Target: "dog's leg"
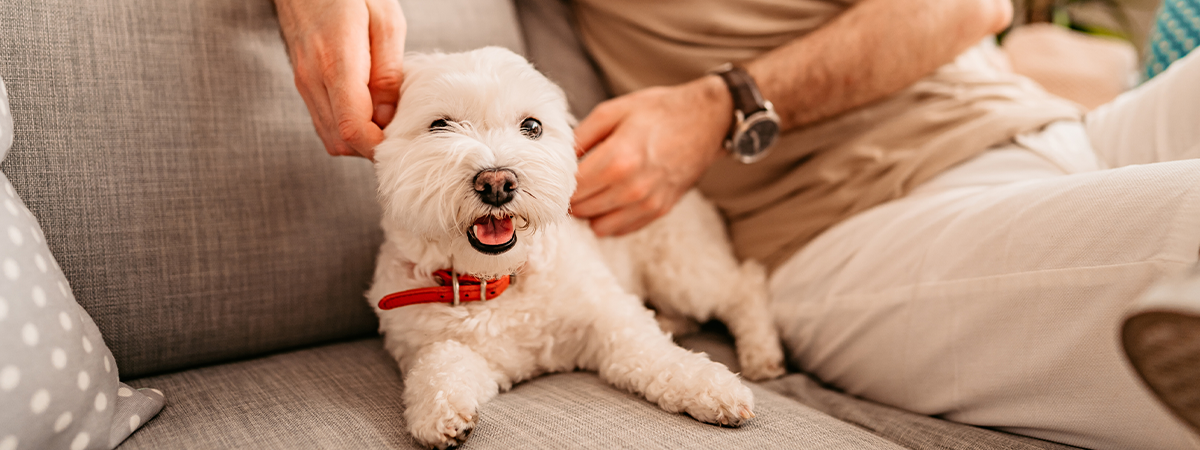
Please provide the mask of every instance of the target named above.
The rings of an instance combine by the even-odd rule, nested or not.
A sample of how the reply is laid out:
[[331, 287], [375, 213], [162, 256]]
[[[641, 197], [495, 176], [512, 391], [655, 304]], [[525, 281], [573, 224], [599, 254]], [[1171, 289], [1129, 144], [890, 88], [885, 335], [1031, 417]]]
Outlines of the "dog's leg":
[[404, 378], [404, 388], [405, 418], [411, 433], [421, 444], [440, 449], [454, 447], [464, 442], [476, 424], [478, 407], [495, 396], [499, 391], [499, 383], [484, 358], [466, 346], [456, 341], [442, 341], [427, 346], [418, 352], [416, 361], [408, 370]]
[[747, 261], [735, 272], [737, 276], [725, 281], [733, 285], [726, 291], [730, 297], [718, 303], [715, 316], [726, 325], [735, 340], [739, 362], [744, 377], [751, 380], [761, 380], [777, 378], [785, 373], [784, 356], [778, 332], [768, 310], [769, 293], [767, 287], [765, 271], [760, 265], [753, 261]]
[[[785, 373], [783, 352], [778, 333], [768, 309], [768, 294], [764, 268], [752, 261], [747, 261], [739, 267], [730, 255], [713, 253], [703, 266], [673, 272], [678, 274], [689, 273], [695, 275], [674, 277], [670, 276], [647, 277], [652, 304], [671, 303], [677, 309], [688, 311], [707, 310], [727, 327], [734, 338], [742, 376], [751, 380], [761, 380], [777, 378]], [[720, 259], [726, 259], [721, 266], [714, 271], [712, 266]], [[673, 271], [661, 270], [656, 273], [669, 274]]]
[[700, 421], [727, 426], [737, 426], [753, 416], [753, 394], [724, 365], [710, 361], [704, 354], [693, 353], [679, 347], [660, 329], [648, 310], [640, 307], [640, 303], [631, 298], [629, 308], [614, 307], [603, 312], [593, 323], [588, 352], [600, 376], [613, 385], [639, 394], [669, 412], [685, 412]]
[[725, 324], [735, 340], [743, 377], [753, 380], [776, 378], [785, 372], [783, 352], [777, 330], [768, 310], [769, 297], [765, 271], [759, 264], [749, 261], [739, 266], [715, 208], [706, 202], [695, 192], [689, 192], [669, 214], [647, 228], [640, 248], [655, 248], [654, 252], [633, 253], [637, 255], [650, 255], [640, 260], [650, 303], [661, 311], [677, 311], [703, 321], [715, 317]]
[[676, 337], [692, 334], [699, 331], [700, 327], [698, 322], [688, 317], [681, 315], [663, 311], [658, 311], [654, 316], [662, 331]]

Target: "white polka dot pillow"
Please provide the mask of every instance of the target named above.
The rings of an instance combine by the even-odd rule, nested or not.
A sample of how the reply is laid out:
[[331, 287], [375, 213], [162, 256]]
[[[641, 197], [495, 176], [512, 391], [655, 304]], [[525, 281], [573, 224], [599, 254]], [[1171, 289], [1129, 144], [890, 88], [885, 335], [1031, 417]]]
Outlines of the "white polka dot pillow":
[[[0, 450], [31, 449], [112, 449], [162, 408], [164, 400], [160, 391], [136, 390], [119, 382], [117, 367], [95, 324], [74, 299], [66, 280], [49, 250], [37, 222], [17, 195], [7, 177], [0, 171]], [[4, 85], [0, 79], [0, 159], [1, 163], [12, 141], [13, 127]]]

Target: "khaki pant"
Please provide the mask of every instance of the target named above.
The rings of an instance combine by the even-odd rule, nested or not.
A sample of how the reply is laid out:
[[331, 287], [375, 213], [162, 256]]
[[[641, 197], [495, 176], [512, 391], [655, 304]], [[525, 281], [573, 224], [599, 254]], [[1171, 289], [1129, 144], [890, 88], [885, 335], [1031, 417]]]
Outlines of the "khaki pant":
[[907, 197], [861, 213], [826, 232], [782, 265], [772, 276], [773, 305], [790, 357], [808, 372], [854, 395], [916, 412], [1089, 448], [1200, 448], [1200, 440], [1156, 401], [1133, 372], [1119, 347], [1120, 318], [1151, 283], [1195, 265], [1200, 251], [1200, 88], [1200, 58], [1195, 53], [1150, 82], [1089, 114], [1085, 124], [1059, 123], [988, 152], [932, 180]]

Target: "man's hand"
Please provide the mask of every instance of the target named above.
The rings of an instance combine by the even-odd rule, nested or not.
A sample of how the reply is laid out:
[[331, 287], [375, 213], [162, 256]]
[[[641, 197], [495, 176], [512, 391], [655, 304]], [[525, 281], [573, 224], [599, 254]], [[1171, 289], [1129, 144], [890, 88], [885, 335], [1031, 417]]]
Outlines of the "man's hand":
[[593, 229], [599, 236], [618, 235], [634, 231], [668, 212], [718, 156], [723, 154], [722, 142], [732, 121], [732, 100], [724, 83], [718, 76], [710, 75], [680, 86], [644, 89], [600, 104], [576, 129], [577, 151], [588, 156], [579, 165], [577, 190], [572, 199], [572, 215], [590, 220]]
[[398, 3], [393, 0], [276, 0], [277, 11], [295, 74], [295, 83], [308, 108], [317, 132], [330, 155], [346, 155], [373, 158], [373, 149], [383, 138], [382, 130], [394, 116], [402, 75], [402, 57], [405, 43], [406, 23]]
[[[764, 97], [772, 101], [786, 130], [816, 122], [895, 93], [937, 69], [985, 37], [1004, 28], [1011, 21], [1012, 7], [1010, 0], [977, 0], [965, 1], [919, 0], [911, 2], [863, 0], [815, 31], [745, 63], [746, 70], [754, 77]], [[579, 164], [578, 189], [572, 200], [572, 214], [589, 219], [598, 235], [628, 234], [667, 212], [722, 152], [720, 143], [732, 120], [732, 103], [721, 78], [712, 75], [675, 87], [645, 89], [601, 104], [576, 129], [578, 147], [589, 156]]]

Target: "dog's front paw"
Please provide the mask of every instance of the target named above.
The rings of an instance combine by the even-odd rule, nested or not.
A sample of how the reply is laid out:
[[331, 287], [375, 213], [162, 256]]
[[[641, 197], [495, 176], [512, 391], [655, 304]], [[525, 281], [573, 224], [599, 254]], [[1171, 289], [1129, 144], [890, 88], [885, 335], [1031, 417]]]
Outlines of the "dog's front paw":
[[454, 448], [464, 443], [476, 425], [478, 417], [474, 409], [467, 411], [457, 411], [448, 403], [440, 401], [434, 411], [430, 411], [415, 420], [410, 418], [410, 432], [418, 442], [431, 448], [442, 449]]
[[694, 418], [703, 422], [724, 426], [739, 427], [746, 421], [754, 417], [753, 408], [753, 396], [750, 389], [739, 383], [735, 386], [725, 386], [708, 390], [692, 398], [682, 400], [685, 404], [684, 411]]
[[785, 374], [784, 356], [781, 348], [776, 341], [774, 345], [770, 345], [758, 347], [746, 345], [739, 346], [737, 350], [742, 377], [755, 381], [767, 380], [777, 378]]
[[700, 421], [723, 426], [737, 427], [755, 416], [753, 412], [754, 401], [752, 392], [734, 375], [721, 364], [709, 362], [709, 366], [687, 378], [680, 378], [681, 383], [663, 397], [665, 410], [682, 411]]

